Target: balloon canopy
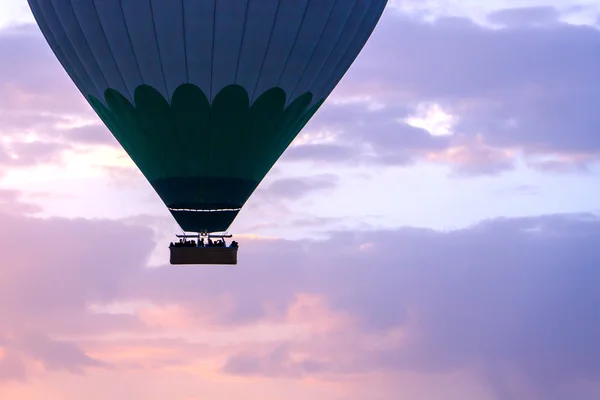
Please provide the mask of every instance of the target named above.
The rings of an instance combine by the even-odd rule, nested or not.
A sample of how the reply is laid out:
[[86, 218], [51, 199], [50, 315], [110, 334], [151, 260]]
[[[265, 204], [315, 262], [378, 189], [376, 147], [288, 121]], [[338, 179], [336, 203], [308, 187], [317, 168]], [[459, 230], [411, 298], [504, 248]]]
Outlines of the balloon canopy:
[[340, 81], [370, 36], [388, 0], [28, 0], [36, 21], [52, 50], [75, 84], [156, 191], [183, 230], [191, 232], [214, 232], [227, 230], [239, 211], [274, 164]]

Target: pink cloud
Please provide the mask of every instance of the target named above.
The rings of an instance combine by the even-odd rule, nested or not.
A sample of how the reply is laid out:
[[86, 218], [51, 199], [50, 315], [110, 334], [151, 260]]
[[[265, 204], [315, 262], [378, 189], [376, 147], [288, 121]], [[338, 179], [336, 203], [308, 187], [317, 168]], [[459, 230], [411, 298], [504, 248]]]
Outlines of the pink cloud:
[[0, 207], [3, 213], [7, 215], [17, 215], [22, 217], [23, 215], [38, 212], [42, 210], [41, 206], [25, 202], [20, 200], [21, 195], [20, 191], [4, 189], [0, 189]]
[[19, 355], [13, 350], [6, 347], [0, 347], [0, 383], [2, 382], [14, 380], [25, 381], [27, 374], [25, 365]]
[[452, 146], [441, 151], [428, 153], [426, 159], [432, 162], [452, 166], [454, 175], [465, 176], [483, 174], [496, 174], [512, 168], [517, 158], [517, 152], [509, 149], [499, 149], [485, 143], [484, 138], [479, 136], [474, 138], [453, 138], [452, 142]]
[[[337, 232], [324, 242], [241, 239], [240, 264], [234, 268], [148, 268], [144, 265], [154, 244], [151, 231], [139, 225], [99, 220], [38, 219], [24, 215], [29, 209], [18, 202], [19, 193], [7, 192], [1, 198], [12, 214], [0, 213], [2, 266], [0, 270], [0, 375], [11, 383], [35, 377], [51, 384], [55, 373], [85, 373], [82, 378], [92, 387], [102, 375], [134, 382], [140, 375], [181, 379], [190, 375], [205, 382], [188, 393], [219, 382], [227, 382], [252, 391], [257, 378], [269, 387], [313, 382], [313, 390], [301, 385], [298, 394], [326, 397], [333, 390], [343, 397], [356, 398], [355, 385], [376, 385], [394, 393], [396, 381], [404, 381], [415, 399], [426, 389], [409, 381], [411, 375], [427, 382], [460, 373], [466, 397], [478, 384], [502, 400], [520, 392], [510, 376], [518, 374], [534, 400], [542, 399], [550, 391], [568, 394], [579, 379], [600, 380], [596, 338], [600, 331], [600, 322], [594, 311], [599, 302], [594, 275], [599, 261], [595, 247], [600, 234], [600, 222], [594, 216], [551, 216], [525, 219], [490, 221], [465, 230], [443, 233], [413, 228], [386, 232]], [[580, 398], [593, 398], [594, 390], [586, 389]], [[187, 399], [183, 392], [170, 398]], [[215, 391], [225, 397], [225, 388]], [[335, 385], [344, 382], [345, 391]]]

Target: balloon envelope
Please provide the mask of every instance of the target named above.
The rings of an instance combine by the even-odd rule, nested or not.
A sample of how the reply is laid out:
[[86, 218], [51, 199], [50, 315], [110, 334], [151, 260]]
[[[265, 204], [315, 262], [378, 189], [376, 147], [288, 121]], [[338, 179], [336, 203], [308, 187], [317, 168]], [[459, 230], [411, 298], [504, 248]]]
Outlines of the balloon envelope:
[[192, 232], [226, 231], [262, 179], [339, 82], [369, 38], [385, 7], [386, 0], [28, 0], [36, 21], [54, 53], [75, 84], [160, 196], [182, 229]]

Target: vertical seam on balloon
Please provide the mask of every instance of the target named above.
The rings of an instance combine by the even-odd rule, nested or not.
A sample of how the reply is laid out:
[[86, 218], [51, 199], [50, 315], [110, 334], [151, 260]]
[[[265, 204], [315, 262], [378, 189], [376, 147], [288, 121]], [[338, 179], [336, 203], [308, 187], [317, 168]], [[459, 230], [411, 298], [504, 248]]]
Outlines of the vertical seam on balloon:
[[268, 56], [272, 38], [273, 34], [280, 8], [281, 2], [283, 0], [278, 0], [276, 11], [274, 16], [270, 34], [269, 33], [269, 38], [260, 68], [257, 77], [252, 94], [250, 98], [250, 105], [254, 102], [256, 91], [262, 75], [262, 71], [265, 63]]
[[[382, 7], [380, 7], [378, 11], [374, 13], [375, 20], [370, 23], [374, 29], [366, 30], [362, 38], [355, 43], [363, 43], [358, 45], [358, 50], [357, 48], [356, 54], [360, 54], [360, 53], [366, 44], [369, 38], [372, 34], [378, 22], [381, 17], [386, 5], [386, 1], [384, 0], [382, 3]], [[350, 46], [349, 47], [344, 54], [340, 60], [340, 64], [344, 58], [349, 50]], [[331, 91], [337, 86], [336, 82], [331, 90]], [[323, 85], [322, 88], [328, 88], [328, 85]], [[354, 60], [351, 60], [349, 64], [352, 64]], [[346, 60], [345, 64], [348, 64], [348, 61]], [[342, 75], [342, 79], [345, 74]], [[331, 75], [329, 76], [333, 75], [333, 71]]]
[[318, 78], [319, 74], [324, 68], [327, 64], [337, 46], [350, 19], [354, 13], [359, 2], [359, 0], [355, 0], [354, 4], [347, 18], [336, 39], [330, 48], [329, 53], [325, 59], [321, 64], [321, 65], [315, 73], [314, 77], [308, 86], [309, 90], [316, 96], [313, 99], [317, 98], [316, 93], [312, 90], [312, 86]]
[[212, 104], [213, 98], [213, 88], [214, 62], [215, 38], [217, 19], [216, 21], [217, 7], [217, 0], [213, 0], [213, 18], [212, 33], [211, 56], [211, 67], [210, 72], [211, 70], [209, 81], [210, 82], [209, 89], [209, 104], [213, 105]]
[[165, 88], [165, 92], [167, 101], [170, 107], [171, 101], [171, 97], [169, 93], [169, 89], [167, 83], [161, 56], [160, 46], [158, 40], [156, 26], [154, 19], [155, 17], [152, 4], [152, 0], [147, 0], [150, 7], [151, 18], [152, 28], [153, 30], [157, 53], [162, 77], [163, 77], [163, 81]]
[[[373, 12], [365, 14], [360, 22], [354, 35], [343, 52], [340, 58], [331, 71], [322, 82], [316, 91], [323, 91], [332, 85], [327, 83], [334, 76], [336, 71], [339, 71], [341, 66], [349, 64], [348, 67], [353, 63], [354, 59], [351, 57], [348, 63], [347, 55], [353, 50], [356, 50], [355, 54], [358, 55], [365, 44], [372, 30], [364, 28], [367, 26], [372, 25], [372, 23], [377, 17], [382, 8], [378, 7], [373, 9]], [[348, 71], [346, 69], [341, 76], [333, 86], [332, 90], [334, 89]], [[367, 9], [371, 9], [375, 0], [370, 0], [370, 5]]]
[[[91, 47], [84, 32], [80, 21], [74, 9], [73, 5], [72, 0], [66, 0], [68, 3], [78, 30], [84, 43], [84, 53], [87, 46], [87, 50], [98, 70], [104, 81], [106, 88], [110, 87], [108, 80], [97, 59], [91, 48]], [[74, 45], [73, 47], [75, 52], [78, 53]]]
[[[335, 65], [332, 70], [323, 82], [318, 89], [315, 89], [315, 93], [324, 88], [328, 87], [327, 83], [339, 68], [338, 67], [346, 63], [345, 60], [346, 55], [352, 50], [354, 45], [361, 43], [364, 39], [369, 37], [370, 34], [368, 29], [361, 35], [361, 31], [363, 30], [365, 25], [375, 17], [380, 11], [374, 11], [373, 14], [365, 13], [352, 39], [349, 43], [347, 47], [342, 54], [339, 60]], [[345, 71], [337, 82], [339, 83], [347, 71]], [[359, 50], [360, 49], [366, 44], [366, 39], [364, 44], [358, 46]], [[362, 38], [356, 39], [361, 36]], [[353, 60], [349, 63], [352, 64]], [[356, 53], [360, 53], [360, 50]]]
[[[144, 82], [144, 77], [141, 70], [137, 57], [134, 45], [133, 44], [127, 21], [123, 8], [123, 3], [119, 0], [118, 2], [123, 22], [127, 36], [128, 41], [131, 49], [132, 55], [142, 83]], [[135, 90], [134, 94], [131, 100], [135, 106]]]
[[[68, 36], [64, 27], [52, 2], [47, 2], [49, 3], [53, 13], [56, 18], [57, 25], [59, 25], [62, 30], [67, 41], [71, 47], [73, 55], [76, 57], [74, 61], [78, 62], [81, 67], [81, 69], [85, 74], [89, 82], [94, 87], [95, 87], [97, 92], [101, 95], [103, 94], [102, 92], [93, 80], [83, 64], [79, 58], [76, 51], [75, 52], [75, 47]], [[55, 33], [52, 34], [56, 37]], [[52, 28], [49, 29], [52, 31]]]
[[[121, 0], [118, 1], [118, 2], [126, 32], [128, 41], [131, 48], [132, 56], [134, 60], [141, 79], [142, 83], [144, 83], [144, 79], [137, 57], [136, 53], [135, 48], [131, 39], [131, 36], [128, 25], [123, 8], [123, 4]], [[159, 153], [156, 158], [158, 160], [158, 164], [163, 176], [167, 177], [167, 171]], [[135, 99], [135, 90], [134, 92], [134, 96], [131, 100], [131, 104], [133, 108], [137, 110]], [[153, 153], [152, 148], [146, 140], [148, 147], [149, 152]]]
[[290, 93], [290, 97], [289, 101], [293, 101], [294, 95], [308, 68], [323, 38], [325, 32], [331, 21], [331, 17], [337, 5], [338, 0], [334, 0], [333, 5], [329, 13], [327, 20], [315, 45], [312, 52], [299, 77], [296, 84], [293, 88]]
[[[233, 83], [237, 85], [237, 79], [240, 63], [242, 56], [242, 51], [244, 43], [249, 12], [249, 8], [250, 0], [246, 0], [244, 14], [244, 21], [241, 34], [240, 46], [239, 44], [235, 73]], [[233, 169], [232, 164], [233, 163], [229, 163], [228, 168], [229, 166], [230, 174]], [[248, 107], [248, 112], [250, 112], [251, 106], [249, 97], [248, 100], [249, 100]], [[244, 89], [247, 96], [247, 91]]]
[[[154, 22], [155, 16], [154, 11], [152, 3], [153, 0], [149, 0], [148, 5], [149, 3], [150, 9], [152, 26], [153, 30], [158, 57], [161, 73], [163, 77], [163, 82], [165, 87], [165, 91], [167, 102], [168, 107], [170, 112], [172, 107], [171, 100], [172, 100], [170, 95], [163, 64], [161, 54], [157, 31], [155, 21]], [[179, 132], [173, 127], [172, 131], [178, 144], [179, 149], [183, 148], [181, 140], [179, 136]], [[187, 162], [179, 159], [187, 177], [190, 172], [189, 170]]]
[[[312, 83], [313, 88], [313, 92], [321, 98], [320, 92], [323, 88], [327, 86], [326, 83], [331, 76], [337, 71], [339, 66], [343, 61], [345, 56], [352, 47], [353, 43], [356, 41], [356, 37], [360, 35], [361, 29], [365, 23], [369, 14], [368, 12], [370, 8], [369, 5], [366, 5], [364, 13], [359, 21], [353, 34], [348, 41], [346, 48], [339, 47], [340, 51], [341, 51], [340, 56], [337, 62], [331, 64], [330, 72], [326, 75], [323, 74]], [[366, 3], [371, 0], [365, 0], [365, 4]], [[346, 36], [350, 36], [349, 34]]]
[[187, 34], [185, 16], [185, 0], [181, 0], [181, 8], [182, 22], [183, 30], [184, 52], [185, 65], [186, 77], [186, 83], [189, 83], [189, 72], [187, 50], [188, 52], [187, 45]]
[[242, 37], [241, 39], [239, 48], [237, 61], [235, 74], [234, 79], [234, 83], [237, 83], [237, 77], [241, 58], [242, 52], [245, 36], [246, 28], [248, 19], [249, 7], [250, 0], [246, 0], [245, 15], [245, 17], [242, 32]]
[[[181, 15], [183, 34], [183, 42], [185, 70], [185, 82], [189, 84], [188, 58], [187, 55], [187, 35], [185, 17], [185, 0], [181, 0]], [[186, 157], [185, 165], [186, 175], [191, 176], [191, 169], [189, 163], [190, 163], [190, 159]], [[181, 147], [187, 150], [186, 148], [182, 146], [182, 143], [179, 130], [176, 124], [175, 129], [177, 137]]]
[[[80, 92], [85, 96], [87, 101], [87, 96], [80, 82], [82, 78], [80, 74], [73, 65], [69, 58], [60, 45], [60, 44], [56, 39], [55, 35], [50, 26], [46, 21], [45, 14], [44, 12], [36, 0], [28, 0], [29, 3], [40, 30], [44, 36], [45, 36], [49, 46], [53, 52], [58, 53], [56, 55], [59, 61]], [[42, 25], [44, 26], [53, 43], [52, 44], [44, 32]], [[35, 17], [37, 12], [40, 17]], [[74, 75], [77, 79], [76, 81], [72, 75]], [[33, 11], [35, 7], [37, 11]]]
[[[209, 133], [207, 136], [207, 157], [206, 164], [210, 167], [212, 142], [213, 128], [213, 114], [212, 110], [213, 106], [213, 98], [212, 94], [213, 86], [214, 58], [215, 42], [216, 24], [217, 4], [217, 0], [213, 0], [213, 18], [212, 33], [211, 56], [211, 65], [209, 83], [209, 95], [208, 99], [209, 105], [209, 124], [210, 128]], [[208, 167], [206, 171], [211, 171], [209, 167]]]
[[[277, 81], [277, 86], [279, 87], [282, 78], [287, 68], [287, 66], [292, 56], [294, 50], [296, 46], [298, 38], [302, 30], [303, 23], [304, 23], [311, 0], [306, 0], [306, 5], [297, 31], [293, 42], [289, 52], [286, 60], [283, 65], [283, 68]], [[288, 100], [286, 92], [286, 104]]]
[[134, 95], [129, 89], [125, 81], [123, 73], [120, 69], [112, 50], [110, 43], [107, 36], [98, 11], [96, 3], [96, 0], [92, 0], [93, 8], [99, 25], [111, 57], [114, 63], [116, 69], [122, 82], [125, 89], [129, 92], [130, 98], [133, 100]]

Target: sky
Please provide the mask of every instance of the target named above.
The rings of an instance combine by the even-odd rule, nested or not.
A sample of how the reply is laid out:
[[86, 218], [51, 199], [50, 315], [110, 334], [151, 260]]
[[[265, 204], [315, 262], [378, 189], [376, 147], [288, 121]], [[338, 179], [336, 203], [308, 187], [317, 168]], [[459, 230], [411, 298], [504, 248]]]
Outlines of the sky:
[[261, 184], [230, 229], [240, 243], [238, 266], [185, 268], [169, 266], [167, 243], [180, 231], [163, 204], [70, 81], [36, 27], [25, 0], [0, 0], [0, 235], [0, 398], [9, 400], [142, 399], [198, 400], [202, 399], [429, 400], [590, 400], [600, 398], [600, 250], [600, 121], [597, 110], [600, 100], [600, 0], [391, 0], [372, 37], [339, 85]]

